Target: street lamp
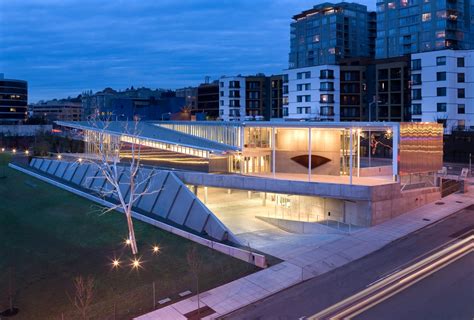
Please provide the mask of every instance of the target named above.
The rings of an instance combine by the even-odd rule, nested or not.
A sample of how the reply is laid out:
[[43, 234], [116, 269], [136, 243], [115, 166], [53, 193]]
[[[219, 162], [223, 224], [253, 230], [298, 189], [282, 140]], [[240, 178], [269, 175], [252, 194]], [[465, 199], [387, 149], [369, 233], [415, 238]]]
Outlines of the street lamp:
[[372, 120], [372, 107], [375, 103], [376, 110], [377, 112], [377, 104], [382, 102], [378, 98], [378, 96], [373, 96], [373, 101], [369, 103], [368, 121], [371, 122]]

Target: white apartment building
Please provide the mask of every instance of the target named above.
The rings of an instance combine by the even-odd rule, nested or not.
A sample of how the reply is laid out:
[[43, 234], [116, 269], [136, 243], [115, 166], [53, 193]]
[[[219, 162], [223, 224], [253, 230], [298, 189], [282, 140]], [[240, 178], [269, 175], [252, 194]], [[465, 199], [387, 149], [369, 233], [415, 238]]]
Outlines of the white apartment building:
[[283, 87], [283, 102], [285, 118], [288, 120], [310, 120], [333, 121], [340, 121], [340, 67], [336, 65], [321, 65], [317, 66], [286, 70]]
[[445, 125], [445, 134], [449, 134], [454, 130], [474, 129], [474, 50], [443, 50], [439, 51], [435, 51], [412, 54], [411, 59], [412, 66], [411, 71], [412, 99], [412, 117], [413, 121], [418, 121], [429, 122], [436, 121]]
[[246, 81], [245, 77], [241, 76], [232, 76], [230, 77], [221, 77], [219, 84], [219, 116], [221, 120], [228, 121], [235, 121], [244, 120], [245, 114], [245, 101]]

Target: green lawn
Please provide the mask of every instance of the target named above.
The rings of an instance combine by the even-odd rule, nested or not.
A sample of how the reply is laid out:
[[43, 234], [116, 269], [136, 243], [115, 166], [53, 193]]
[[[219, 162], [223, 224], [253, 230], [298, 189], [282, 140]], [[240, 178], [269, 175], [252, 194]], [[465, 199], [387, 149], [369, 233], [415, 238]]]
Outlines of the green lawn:
[[[113, 319], [114, 303], [116, 307], [117, 319], [128, 319], [152, 310], [152, 282], [156, 284], [157, 300], [168, 297], [176, 301], [178, 293], [189, 289], [194, 292], [195, 288], [187, 263], [186, 254], [191, 242], [135, 220], [135, 226], [143, 269], [133, 270], [128, 266], [131, 256], [124, 243], [127, 232], [125, 218], [119, 213], [113, 212], [103, 215], [99, 214], [96, 204], [11, 169], [7, 168], [5, 172], [8, 177], [0, 180], [0, 312], [8, 307], [8, 285], [11, 278], [16, 292], [15, 305], [21, 312], [11, 319], [61, 319], [62, 312], [65, 319], [78, 319], [78, 314], [70, 301], [74, 294], [72, 281], [75, 276], [93, 276], [96, 283], [94, 303], [90, 313], [90, 319]], [[255, 271], [255, 267], [199, 245], [199, 254], [204, 263], [200, 277], [201, 292]], [[123, 267], [114, 270], [110, 261], [115, 257], [120, 258]], [[153, 244], [159, 244], [162, 253], [155, 255], [150, 251]], [[0, 166], [5, 165], [5, 157], [0, 162]], [[9, 276], [11, 269], [13, 277]]]

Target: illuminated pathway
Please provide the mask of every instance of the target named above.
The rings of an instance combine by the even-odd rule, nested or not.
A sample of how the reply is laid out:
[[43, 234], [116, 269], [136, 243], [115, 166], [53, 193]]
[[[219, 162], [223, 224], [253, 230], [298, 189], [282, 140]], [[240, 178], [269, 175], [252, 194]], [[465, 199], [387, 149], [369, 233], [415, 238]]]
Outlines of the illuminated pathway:
[[310, 319], [351, 319], [407, 288], [430, 275], [474, 251], [474, 235], [470, 235], [464, 239], [445, 245], [442, 249], [419, 261], [378, 281], [364, 290], [322, 311], [310, 317]]

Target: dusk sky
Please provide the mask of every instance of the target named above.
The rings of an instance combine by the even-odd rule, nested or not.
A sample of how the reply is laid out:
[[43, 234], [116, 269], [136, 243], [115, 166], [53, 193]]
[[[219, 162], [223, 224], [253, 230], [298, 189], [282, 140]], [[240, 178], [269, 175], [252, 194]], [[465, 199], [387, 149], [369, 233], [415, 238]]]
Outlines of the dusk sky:
[[[190, 0], [108, 1], [86, 0], [77, 1], [63, 0], [26, 0], [16, 1], [0, 0], [0, 73], [5, 73], [5, 77], [29, 81], [29, 102], [45, 99], [75, 96], [85, 90], [100, 90], [107, 86], [122, 90], [128, 87], [176, 88], [199, 85], [207, 74], [214, 80], [223, 75], [252, 74], [258, 73], [277, 74], [287, 67], [289, 47], [289, 27], [291, 16], [320, 2], [312, 0]], [[375, 1], [368, 7], [373, 9]]]

